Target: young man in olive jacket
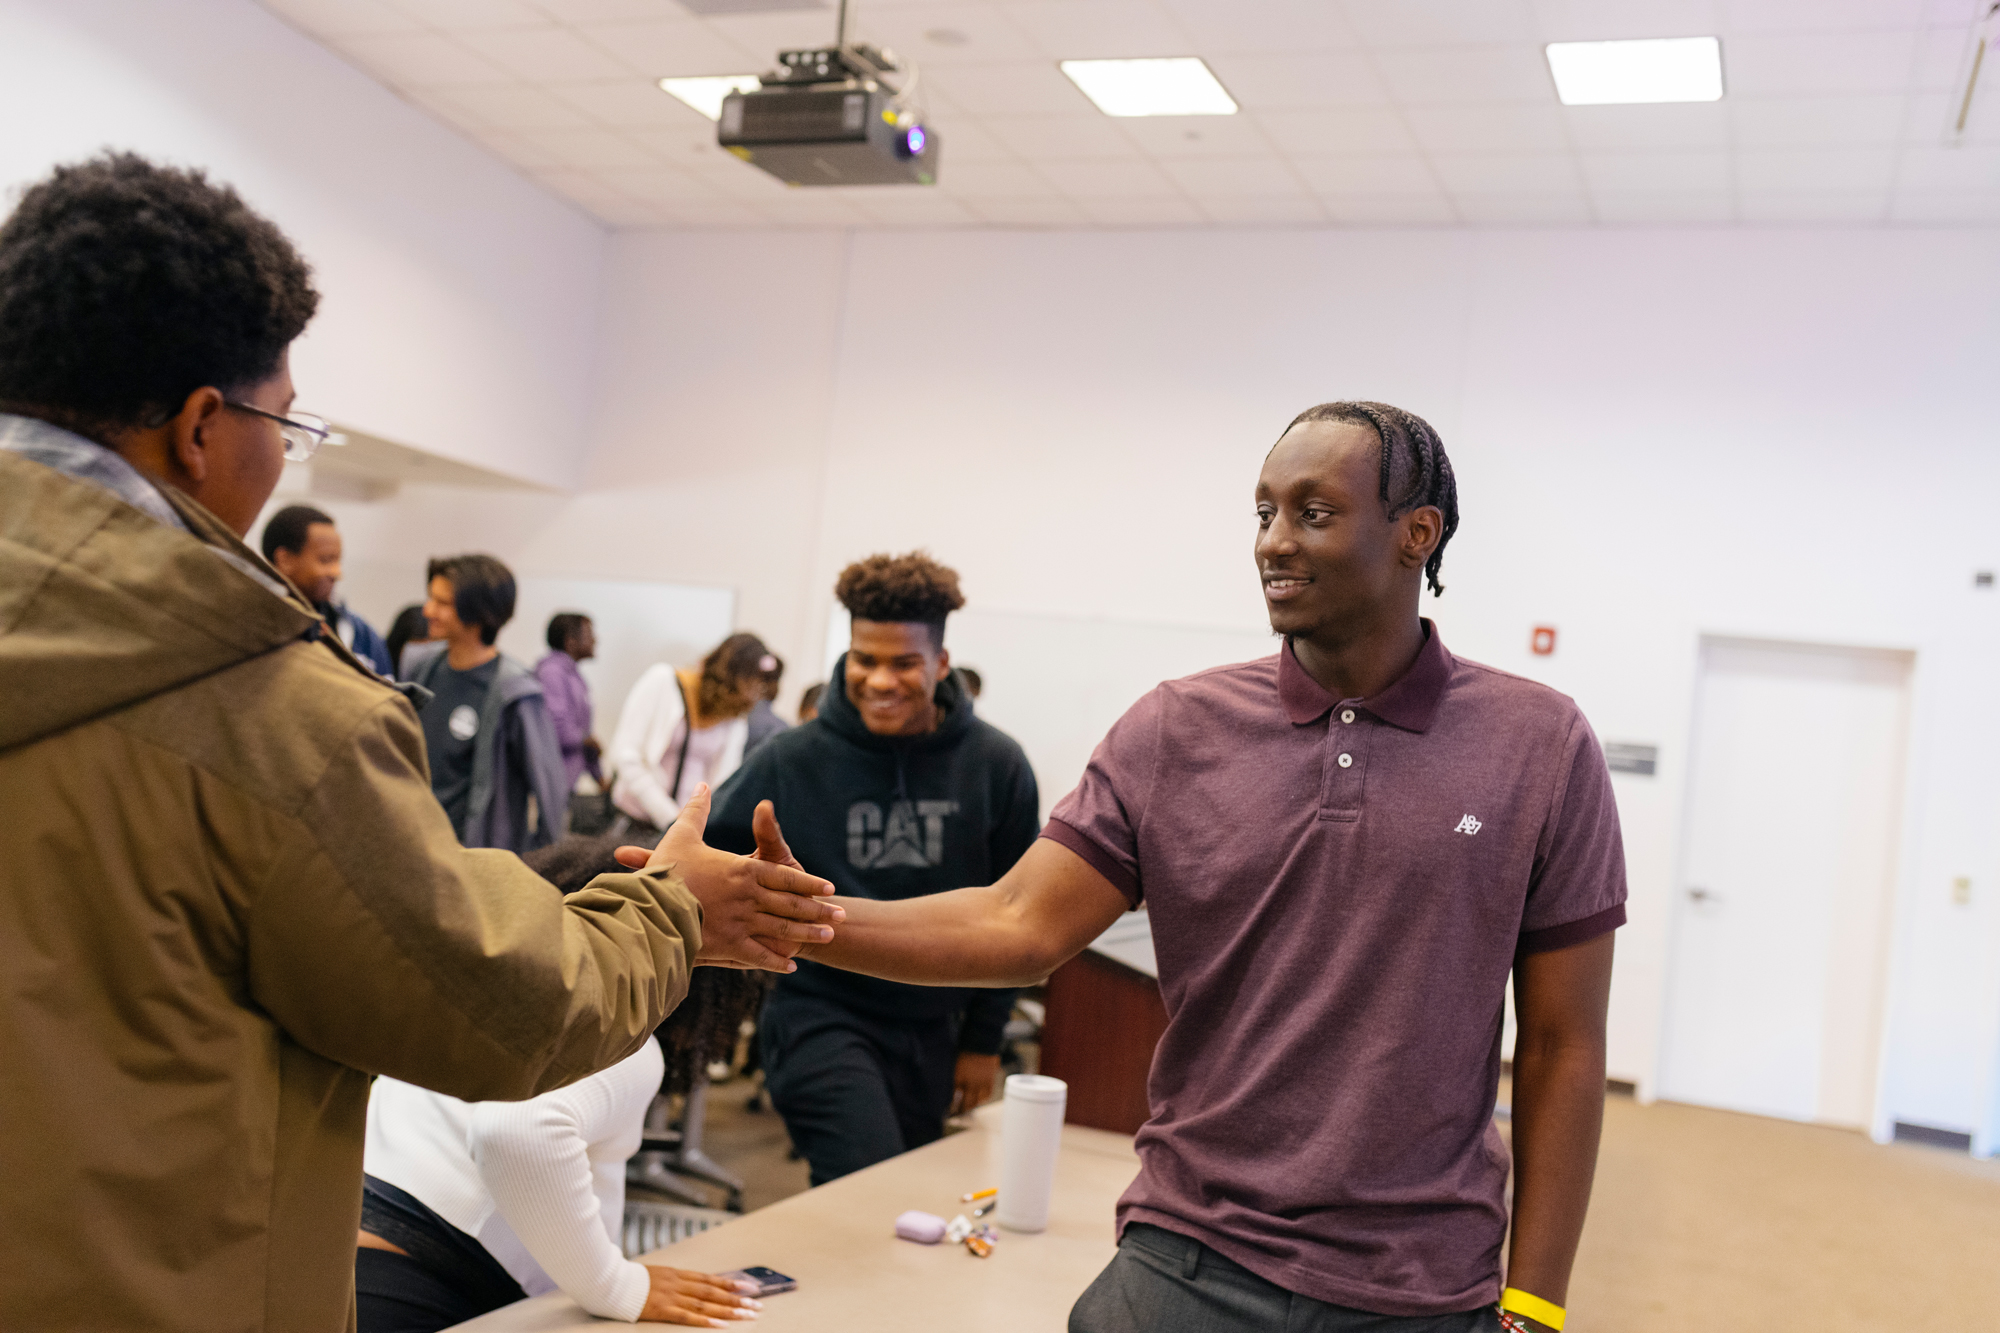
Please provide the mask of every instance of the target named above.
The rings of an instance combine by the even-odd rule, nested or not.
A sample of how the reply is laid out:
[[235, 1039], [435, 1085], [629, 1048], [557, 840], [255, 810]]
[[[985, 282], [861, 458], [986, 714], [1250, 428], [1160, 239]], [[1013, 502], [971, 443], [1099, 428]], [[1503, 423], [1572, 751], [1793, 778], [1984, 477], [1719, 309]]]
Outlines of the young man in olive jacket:
[[[853, 616], [851, 643], [815, 720], [769, 739], [719, 791], [711, 835], [718, 846], [751, 851], [755, 808], [766, 798], [792, 813], [788, 830], [801, 861], [851, 895], [890, 901], [918, 897], [1004, 874], [1034, 842], [1039, 830], [1038, 794], [1032, 769], [1017, 742], [975, 715], [943, 645], [946, 615], [963, 604], [956, 573], [921, 553], [873, 556], [846, 569], [835, 592]], [[781, 981], [766, 1005], [759, 1036], [768, 1089], [817, 1185], [936, 1139], [951, 1106], [969, 1109], [990, 1097], [1014, 990], [935, 988], [903, 985], [809, 963]]]
[[289, 457], [309, 457], [326, 424], [293, 411], [287, 353], [318, 301], [305, 264], [274, 225], [201, 176], [118, 153], [64, 169], [26, 192], [0, 230], [0, 698], [0, 1158], [7, 1170], [0, 1196], [0, 1329], [350, 1330], [369, 1076], [382, 1073], [469, 1100], [527, 1098], [613, 1064], [636, 1048], [685, 993], [693, 964], [788, 967], [748, 932], [773, 925], [787, 954], [838, 918], [808, 876], [703, 848], [698, 800], [643, 868], [562, 899], [510, 853], [462, 849], [427, 784], [421, 731], [406, 699], [356, 659], [304, 600], [242, 542]]

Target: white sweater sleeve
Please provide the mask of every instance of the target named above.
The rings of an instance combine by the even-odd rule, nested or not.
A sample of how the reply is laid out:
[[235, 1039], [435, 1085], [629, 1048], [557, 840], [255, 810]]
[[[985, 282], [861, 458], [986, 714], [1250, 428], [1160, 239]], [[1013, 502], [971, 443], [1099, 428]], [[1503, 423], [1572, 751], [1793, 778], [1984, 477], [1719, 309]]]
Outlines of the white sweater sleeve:
[[607, 1232], [606, 1205], [597, 1192], [590, 1149], [600, 1144], [619, 1162], [638, 1146], [645, 1111], [660, 1083], [663, 1065], [657, 1045], [649, 1040], [638, 1052], [618, 1064], [567, 1087], [520, 1103], [484, 1102], [474, 1105], [468, 1137], [472, 1157], [499, 1213], [550, 1279], [593, 1315], [635, 1321], [649, 1294], [650, 1280], [645, 1266], [626, 1260]]
[[613, 802], [627, 814], [644, 817], [662, 830], [670, 826], [680, 810], [659, 767], [674, 729], [684, 712], [674, 671], [667, 665], [648, 667], [629, 692], [612, 739], [608, 757], [614, 771]]

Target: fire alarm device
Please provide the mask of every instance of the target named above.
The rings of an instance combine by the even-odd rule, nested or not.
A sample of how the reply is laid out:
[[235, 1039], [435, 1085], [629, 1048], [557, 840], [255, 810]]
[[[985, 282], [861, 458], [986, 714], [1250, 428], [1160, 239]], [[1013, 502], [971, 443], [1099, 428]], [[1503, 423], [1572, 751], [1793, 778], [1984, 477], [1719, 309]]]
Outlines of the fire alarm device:
[[1535, 655], [1544, 656], [1551, 655], [1555, 652], [1557, 632], [1555, 628], [1550, 626], [1536, 626], [1533, 630], [1531, 640], [1531, 650]]

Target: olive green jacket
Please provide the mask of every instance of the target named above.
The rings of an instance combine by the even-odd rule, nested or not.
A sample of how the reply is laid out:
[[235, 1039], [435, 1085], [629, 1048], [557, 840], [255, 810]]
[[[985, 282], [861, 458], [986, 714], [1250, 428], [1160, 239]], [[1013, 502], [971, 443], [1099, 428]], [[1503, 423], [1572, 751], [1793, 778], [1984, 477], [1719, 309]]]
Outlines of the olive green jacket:
[[100, 487], [0, 451], [0, 1238], [0, 1330], [306, 1330], [330, 1333], [353, 1326], [353, 1275], [368, 1077], [382, 1073], [469, 1100], [524, 1099], [614, 1063], [635, 1049], [685, 993], [700, 937], [699, 908], [673, 871], [606, 876], [567, 901], [508, 852], [462, 849], [430, 790], [421, 730], [409, 703], [350, 657], [301, 599], [281, 599], [203, 545], [266, 567], [215, 518], [180, 495], [167, 496], [191, 532], [166, 527]]

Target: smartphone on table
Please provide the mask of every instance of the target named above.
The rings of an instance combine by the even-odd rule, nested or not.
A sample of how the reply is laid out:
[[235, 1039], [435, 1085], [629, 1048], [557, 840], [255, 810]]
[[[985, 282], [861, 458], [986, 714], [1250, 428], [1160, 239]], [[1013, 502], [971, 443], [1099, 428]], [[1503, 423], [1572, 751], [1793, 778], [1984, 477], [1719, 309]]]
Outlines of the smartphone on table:
[[718, 1276], [754, 1284], [757, 1289], [753, 1294], [760, 1297], [796, 1290], [798, 1284], [796, 1280], [770, 1267], [755, 1266], [720, 1274]]

